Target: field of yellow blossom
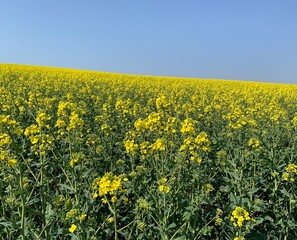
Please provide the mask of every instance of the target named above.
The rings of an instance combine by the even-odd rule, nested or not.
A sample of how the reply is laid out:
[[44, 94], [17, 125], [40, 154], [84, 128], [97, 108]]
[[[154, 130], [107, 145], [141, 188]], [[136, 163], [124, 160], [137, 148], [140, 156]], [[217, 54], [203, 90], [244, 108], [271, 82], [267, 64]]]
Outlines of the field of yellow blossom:
[[250, 82], [128, 75], [56, 68], [1, 64], [0, 70], [0, 238], [8, 240], [23, 239], [163, 239], [167, 240], [220, 239], [240, 240], [247, 239], [297, 239], [297, 85], [274, 84]]

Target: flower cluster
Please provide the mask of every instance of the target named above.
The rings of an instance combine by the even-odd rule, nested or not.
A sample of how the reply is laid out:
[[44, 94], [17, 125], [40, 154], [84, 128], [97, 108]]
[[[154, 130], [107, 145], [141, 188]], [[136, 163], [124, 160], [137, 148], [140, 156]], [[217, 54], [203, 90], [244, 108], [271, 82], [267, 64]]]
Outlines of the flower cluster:
[[124, 143], [125, 148], [127, 153], [133, 156], [135, 155], [138, 148], [138, 144], [135, 143], [134, 140], [126, 140]]
[[256, 138], [251, 138], [248, 142], [248, 146], [252, 148], [256, 149], [261, 147], [261, 145], [260, 141]]
[[185, 138], [183, 144], [180, 146], [179, 151], [180, 153], [185, 155], [189, 155], [189, 160], [191, 161], [198, 162], [199, 164], [202, 162], [201, 153], [205, 153], [210, 152], [211, 148], [210, 149], [211, 142], [208, 137], [207, 133], [203, 132], [202, 132], [195, 137], [196, 138], [190, 137]]
[[230, 219], [230, 220], [233, 224], [234, 227], [242, 227], [244, 222], [247, 221], [251, 220], [251, 219], [248, 212], [243, 208], [238, 206], [232, 211], [232, 215]]
[[107, 195], [112, 196], [112, 200], [114, 203], [117, 199], [115, 195], [116, 195], [118, 191], [122, 193], [126, 191], [122, 188], [122, 181], [127, 181], [129, 180], [123, 176], [125, 175], [121, 175], [117, 176], [110, 172], [108, 172], [102, 177], [100, 177], [94, 180], [93, 184], [93, 188], [95, 192], [93, 196], [93, 198], [97, 198], [99, 196], [103, 196]]
[[190, 135], [195, 133], [195, 127], [194, 125], [196, 121], [192, 120], [194, 119], [188, 118], [186, 119], [182, 122], [181, 133], [185, 135], [189, 134]]
[[158, 183], [159, 187], [158, 187], [160, 192], [168, 193], [170, 191], [170, 187], [168, 186], [168, 182], [167, 178], [163, 178], [159, 180]]
[[297, 165], [295, 164], [288, 164], [288, 166], [286, 168], [284, 173], [283, 174], [283, 180], [287, 181], [294, 182], [297, 177]]

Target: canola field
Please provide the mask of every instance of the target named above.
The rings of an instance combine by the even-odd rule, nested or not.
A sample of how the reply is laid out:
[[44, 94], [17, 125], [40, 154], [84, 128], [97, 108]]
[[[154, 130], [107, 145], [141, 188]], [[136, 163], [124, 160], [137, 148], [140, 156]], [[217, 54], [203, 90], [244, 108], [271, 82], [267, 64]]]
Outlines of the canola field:
[[297, 239], [297, 85], [261, 83], [251, 82], [128, 75], [55, 68], [0, 64], [0, 237], [7, 240], [26, 239], [161, 239], [169, 240], [218, 239], [242, 240], [247, 239]]

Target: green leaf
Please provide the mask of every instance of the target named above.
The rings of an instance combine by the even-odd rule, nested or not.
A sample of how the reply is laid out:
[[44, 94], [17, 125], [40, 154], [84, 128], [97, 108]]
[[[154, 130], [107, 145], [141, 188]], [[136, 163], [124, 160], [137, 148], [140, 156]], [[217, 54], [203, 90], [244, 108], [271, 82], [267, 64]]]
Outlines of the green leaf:
[[246, 236], [246, 239], [253, 240], [263, 240], [267, 239], [267, 236], [261, 233], [257, 232], [249, 234]]
[[290, 197], [290, 193], [285, 189], [282, 189], [281, 192], [282, 193], [287, 197]]
[[191, 212], [185, 212], [183, 215], [183, 221], [189, 221], [189, 219], [190, 219], [192, 215]]
[[187, 239], [186, 236], [182, 236], [175, 239], [176, 240], [186, 240]]
[[171, 223], [168, 227], [168, 229], [171, 229], [176, 227], [176, 223]]
[[51, 205], [49, 204], [47, 204], [46, 209], [45, 216], [48, 222], [54, 215], [54, 212]]
[[239, 203], [240, 199], [240, 197], [239, 196], [235, 196], [233, 193], [230, 197], [230, 201], [236, 205]]
[[42, 214], [39, 210], [38, 212], [29, 208], [28, 209], [27, 207], [26, 212], [31, 214], [32, 215], [40, 215], [41, 217]]
[[254, 188], [252, 189], [248, 192], [249, 193], [247, 194], [251, 196], [259, 190], [259, 188]]
[[13, 191], [13, 194], [17, 196], [17, 195], [21, 195], [22, 193], [22, 191], [20, 190], [16, 190], [18, 191]]
[[269, 216], [265, 216], [264, 219], [271, 222], [272, 223], [274, 223], [274, 219]]
[[70, 190], [72, 193], [74, 190], [71, 186], [64, 184], [57, 184], [62, 188], [60, 189], [66, 190]]
[[228, 173], [232, 178], [233, 176], [234, 180], [240, 180], [239, 176], [237, 175], [239, 174], [235, 174], [235, 173], [230, 171], [226, 171], [226, 173]]
[[1, 225], [5, 227], [12, 227], [12, 224], [9, 222], [0, 222], [0, 226]]

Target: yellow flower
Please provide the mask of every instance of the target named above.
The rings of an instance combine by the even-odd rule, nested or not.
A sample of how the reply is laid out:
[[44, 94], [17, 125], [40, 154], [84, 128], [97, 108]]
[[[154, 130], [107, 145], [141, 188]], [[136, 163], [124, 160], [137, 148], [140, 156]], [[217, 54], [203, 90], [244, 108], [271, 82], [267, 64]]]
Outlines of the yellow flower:
[[287, 172], [291, 172], [297, 174], [297, 165], [293, 164], [288, 164], [288, 167], [286, 169]]
[[69, 124], [66, 129], [69, 131], [71, 131], [73, 129], [82, 129], [82, 128], [84, 124], [84, 120], [81, 118], [80, 118], [78, 114], [74, 112], [72, 112], [69, 118]]
[[109, 223], [112, 223], [114, 220], [114, 218], [112, 217], [110, 217], [107, 219]]
[[66, 124], [64, 120], [60, 119], [58, 119], [55, 126], [58, 128], [62, 128], [66, 126]]
[[111, 199], [111, 201], [115, 203], [117, 201], [117, 197], [115, 196], [114, 195]]
[[80, 217], [80, 222], [84, 221], [87, 216], [88, 215], [84, 213], [84, 215], [83, 213]]
[[39, 133], [40, 130], [37, 125], [32, 125], [28, 127], [27, 127], [24, 133], [26, 136], [33, 135], [37, 133]]
[[294, 182], [296, 177], [297, 177], [297, 165], [293, 164], [288, 164], [287, 169], [286, 167], [284, 174], [283, 172], [283, 176], [282, 176], [284, 181], [289, 181]]
[[0, 134], [0, 147], [4, 145], [8, 144], [12, 141], [11, 140], [8, 134]]
[[251, 138], [248, 142], [248, 146], [252, 147], [253, 148], [259, 148], [260, 146], [261, 145], [259, 140], [255, 138]]
[[69, 232], [74, 233], [77, 228], [78, 227], [74, 224], [73, 223], [69, 229]]
[[9, 165], [7, 166], [13, 167], [17, 164], [17, 160], [15, 159], [9, 159], [7, 163]]
[[164, 185], [160, 185], [159, 187], [159, 191], [163, 192], [164, 190]]
[[169, 186], [165, 186], [164, 188], [164, 192], [167, 193], [170, 191], [170, 187]]
[[195, 128], [194, 125], [195, 121], [193, 119], [189, 118], [186, 119], [182, 122], [181, 133], [185, 135], [188, 134], [193, 134], [195, 132]]
[[138, 148], [138, 144], [134, 143], [134, 140], [126, 140], [124, 143], [125, 148], [127, 153], [128, 153], [133, 156], [135, 155]]
[[93, 197], [94, 198], [96, 198], [98, 195], [101, 196], [109, 194], [110, 195], [114, 195], [117, 190], [122, 191], [122, 185], [121, 183], [123, 176], [124, 175], [116, 176], [109, 172], [110, 173], [106, 173], [103, 177], [95, 179], [93, 184], [94, 186], [94, 190], [96, 191]]
[[289, 173], [285, 172], [284, 174], [283, 172], [283, 180], [288, 181], [289, 177]]
[[19, 128], [18, 128], [13, 132], [15, 133], [19, 136], [23, 133], [23, 129]]
[[166, 96], [161, 96], [157, 98], [156, 101], [156, 107], [159, 111], [160, 108], [167, 108], [170, 104], [171, 103], [167, 100]]
[[124, 197], [123, 202], [125, 204], [127, 204], [129, 200], [127, 197]]
[[200, 133], [196, 136], [196, 137], [194, 141], [198, 146], [197, 145], [198, 149], [200, 147], [204, 152], [208, 152], [210, 151], [210, 147], [211, 141], [210, 141], [206, 132], [202, 132]]
[[279, 174], [277, 171], [274, 171], [272, 174], [273, 178], [277, 178]]
[[165, 140], [163, 139], [157, 139], [150, 147], [152, 151], [165, 151]]
[[30, 140], [33, 145], [37, 143], [39, 141], [39, 137], [32, 135], [29, 137]]
[[45, 125], [47, 124], [45, 123], [51, 119], [51, 117], [47, 115], [43, 112], [41, 112], [37, 115], [36, 120], [36, 121], [39, 127], [44, 127], [49, 128], [49, 125]]
[[232, 216], [230, 217], [230, 221], [233, 222], [233, 226], [237, 227], [242, 227], [244, 222], [244, 221], [248, 221], [251, 220], [249, 214], [244, 208], [240, 207], [237, 206], [232, 212]]
[[238, 218], [238, 222], [237, 222], [239, 227], [242, 227], [243, 223], [245, 219], [243, 216], [239, 216]]
[[78, 158], [72, 158], [69, 163], [69, 164], [72, 168], [79, 160]]
[[170, 187], [165, 185], [159, 185], [159, 191], [162, 192], [168, 193], [170, 191]]

